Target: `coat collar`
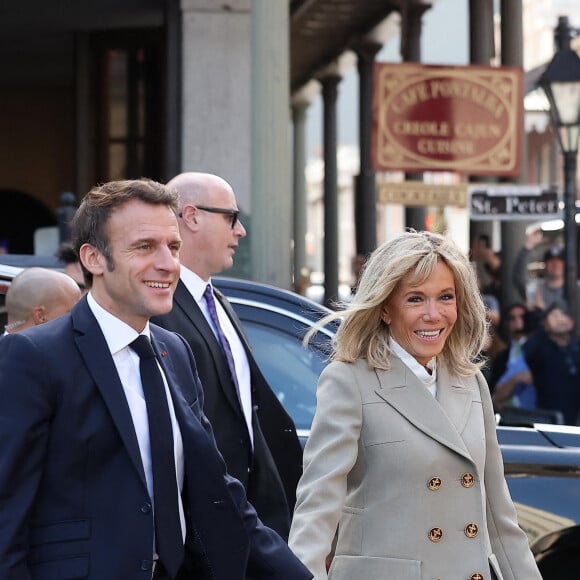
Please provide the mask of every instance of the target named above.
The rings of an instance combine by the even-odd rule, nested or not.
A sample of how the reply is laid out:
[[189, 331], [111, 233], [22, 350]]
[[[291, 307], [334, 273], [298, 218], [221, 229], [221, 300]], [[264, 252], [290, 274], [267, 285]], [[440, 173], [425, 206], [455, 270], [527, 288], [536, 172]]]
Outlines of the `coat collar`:
[[380, 386], [375, 390], [376, 394], [389, 404], [419, 429], [432, 438], [452, 449], [466, 458], [472, 459], [461, 436], [468, 420], [474, 393], [473, 388], [463, 383], [456, 377], [450, 374], [446, 366], [438, 363], [438, 386], [436, 399], [399, 358], [393, 356], [391, 360], [392, 368], [388, 371], [375, 370]]

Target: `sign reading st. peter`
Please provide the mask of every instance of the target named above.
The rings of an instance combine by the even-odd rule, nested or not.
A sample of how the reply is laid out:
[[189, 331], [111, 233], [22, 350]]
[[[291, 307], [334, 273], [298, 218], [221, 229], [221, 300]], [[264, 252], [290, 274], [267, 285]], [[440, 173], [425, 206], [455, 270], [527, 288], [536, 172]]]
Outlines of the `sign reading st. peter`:
[[467, 188], [471, 220], [529, 220], [550, 219], [561, 218], [561, 196], [557, 188], [528, 185], [472, 185]]
[[410, 171], [443, 170], [475, 175], [511, 176], [520, 174], [521, 138], [523, 112], [523, 73], [520, 68], [512, 67], [457, 66], [451, 67], [404, 64], [376, 63], [373, 108], [373, 160], [375, 171], [391, 170]]

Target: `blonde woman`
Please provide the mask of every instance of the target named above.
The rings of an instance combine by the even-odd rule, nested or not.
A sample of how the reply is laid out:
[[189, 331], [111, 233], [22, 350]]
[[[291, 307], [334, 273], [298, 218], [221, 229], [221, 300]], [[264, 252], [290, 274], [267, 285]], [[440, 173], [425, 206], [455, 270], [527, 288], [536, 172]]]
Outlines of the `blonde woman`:
[[[321, 375], [317, 392], [317, 408], [304, 457], [304, 471], [297, 490], [297, 501], [289, 541], [290, 547], [313, 573], [316, 580], [469, 580], [541, 580], [524, 532], [519, 527], [505, 480], [488, 386], [480, 371], [480, 354], [486, 333], [485, 311], [472, 267], [454, 242], [434, 233], [409, 231], [380, 246], [370, 257], [364, 269], [355, 296], [346, 309], [329, 316], [343, 319], [337, 333], [331, 362]], [[326, 565], [336, 535], [336, 544], [329, 572]]]

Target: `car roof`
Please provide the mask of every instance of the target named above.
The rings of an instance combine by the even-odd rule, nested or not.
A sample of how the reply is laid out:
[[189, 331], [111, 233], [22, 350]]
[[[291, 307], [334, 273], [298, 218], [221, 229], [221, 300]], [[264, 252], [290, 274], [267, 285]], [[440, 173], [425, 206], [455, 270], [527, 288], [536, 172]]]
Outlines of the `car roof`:
[[269, 306], [300, 313], [311, 321], [317, 321], [325, 315], [332, 313], [330, 309], [306, 297], [293, 292], [264, 283], [235, 278], [217, 276], [211, 278], [214, 284], [231, 299], [239, 303], [243, 301], [255, 303], [263, 303]]
[[29, 267], [44, 267], [58, 269], [62, 268], [64, 266], [56, 256], [48, 255], [13, 254], [0, 254], [0, 275], [6, 266], [11, 266], [21, 269]]

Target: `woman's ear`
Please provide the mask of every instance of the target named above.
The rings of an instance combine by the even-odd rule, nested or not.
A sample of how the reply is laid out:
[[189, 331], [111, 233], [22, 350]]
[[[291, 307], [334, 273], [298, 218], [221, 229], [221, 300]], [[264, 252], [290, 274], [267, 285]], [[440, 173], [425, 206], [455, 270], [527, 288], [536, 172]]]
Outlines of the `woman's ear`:
[[391, 321], [391, 318], [386, 307], [382, 309], [381, 318], [385, 324], [390, 325]]

